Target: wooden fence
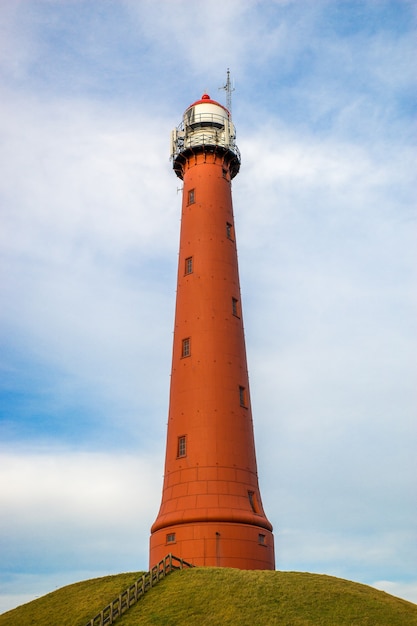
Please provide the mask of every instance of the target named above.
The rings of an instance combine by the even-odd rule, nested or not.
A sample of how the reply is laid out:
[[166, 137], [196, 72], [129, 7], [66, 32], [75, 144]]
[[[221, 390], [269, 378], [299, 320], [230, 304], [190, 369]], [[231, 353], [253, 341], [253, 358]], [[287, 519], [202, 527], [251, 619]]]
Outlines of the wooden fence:
[[105, 626], [113, 624], [115, 620], [123, 614], [141, 598], [148, 591], [171, 572], [185, 568], [193, 567], [194, 566], [178, 557], [169, 554], [128, 588], [124, 591], [108, 605], [86, 624], [86, 626]]

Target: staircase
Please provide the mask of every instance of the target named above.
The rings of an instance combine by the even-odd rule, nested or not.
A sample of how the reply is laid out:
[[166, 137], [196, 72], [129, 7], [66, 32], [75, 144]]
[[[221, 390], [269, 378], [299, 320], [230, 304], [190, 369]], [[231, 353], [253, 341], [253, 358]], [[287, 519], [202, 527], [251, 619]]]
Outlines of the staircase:
[[108, 605], [86, 624], [86, 626], [105, 626], [113, 624], [117, 618], [121, 616], [162, 579], [172, 572], [181, 569], [194, 567], [193, 565], [169, 553], [167, 556], [124, 591]]

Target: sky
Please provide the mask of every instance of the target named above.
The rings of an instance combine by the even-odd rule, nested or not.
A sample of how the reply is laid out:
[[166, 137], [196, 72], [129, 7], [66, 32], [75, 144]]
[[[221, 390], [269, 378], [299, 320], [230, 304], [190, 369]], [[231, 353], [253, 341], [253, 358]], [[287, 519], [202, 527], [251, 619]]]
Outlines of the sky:
[[147, 570], [149, 531], [159, 509], [163, 478], [182, 187], [169, 159], [170, 131], [180, 123], [183, 111], [206, 91], [224, 105], [227, 67], [234, 82], [232, 112], [243, 166], [233, 182], [233, 200], [260, 487], [265, 510], [274, 527], [277, 569], [328, 574], [361, 582], [417, 603], [416, 492], [416, 155], [416, 4], [411, 0], [229, 0], [225, 1], [65, 0], [2, 0], [0, 7], [0, 505], [0, 613], [72, 582], [112, 573]]

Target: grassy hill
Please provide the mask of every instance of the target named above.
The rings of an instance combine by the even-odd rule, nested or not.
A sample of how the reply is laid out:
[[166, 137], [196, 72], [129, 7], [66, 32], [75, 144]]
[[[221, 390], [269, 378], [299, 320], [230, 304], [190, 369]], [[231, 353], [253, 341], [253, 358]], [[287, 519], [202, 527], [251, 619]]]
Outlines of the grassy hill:
[[[270, 625], [301, 626], [313, 625], [328, 626], [417, 626], [417, 605], [395, 597], [367, 586], [328, 576], [308, 573], [240, 570], [223, 568], [195, 568], [172, 573], [157, 585], [115, 623], [119, 626], [149, 625], [172, 626], [179, 624], [229, 626], [266, 626]], [[83, 626], [108, 603], [142, 574], [138, 572], [90, 580], [67, 586], [0, 616], [0, 626]]]

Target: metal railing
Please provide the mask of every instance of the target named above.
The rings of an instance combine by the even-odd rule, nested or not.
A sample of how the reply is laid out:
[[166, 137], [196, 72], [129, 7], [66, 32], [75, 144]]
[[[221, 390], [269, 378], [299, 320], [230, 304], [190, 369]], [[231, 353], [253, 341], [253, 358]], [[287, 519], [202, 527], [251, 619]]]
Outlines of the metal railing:
[[240, 162], [241, 160], [240, 151], [232, 139], [226, 139], [221, 133], [213, 132], [196, 131], [184, 138], [180, 137], [177, 138], [172, 156], [173, 159], [185, 150], [200, 147], [212, 147], [210, 146], [222, 147], [234, 153]]
[[105, 626], [113, 624], [115, 620], [126, 612], [130, 608], [162, 579], [172, 572], [180, 569], [194, 567], [193, 565], [169, 553], [167, 556], [135, 582], [131, 585], [86, 624], [86, 626]]
[[234, 153], [240, 163], [241, 160], [240, 153], [235, 141], [235, 132], [233, 124], [226, 116], [210, 113], [200, 113], [194, 115], [188, 119], [182, 121], [180, 125], [172, 132], [172, 151], [171, 158], [175, 159], [180, 154], [185, 150], [200, 147], [210, 147], [212, 146], [221, 147]]

